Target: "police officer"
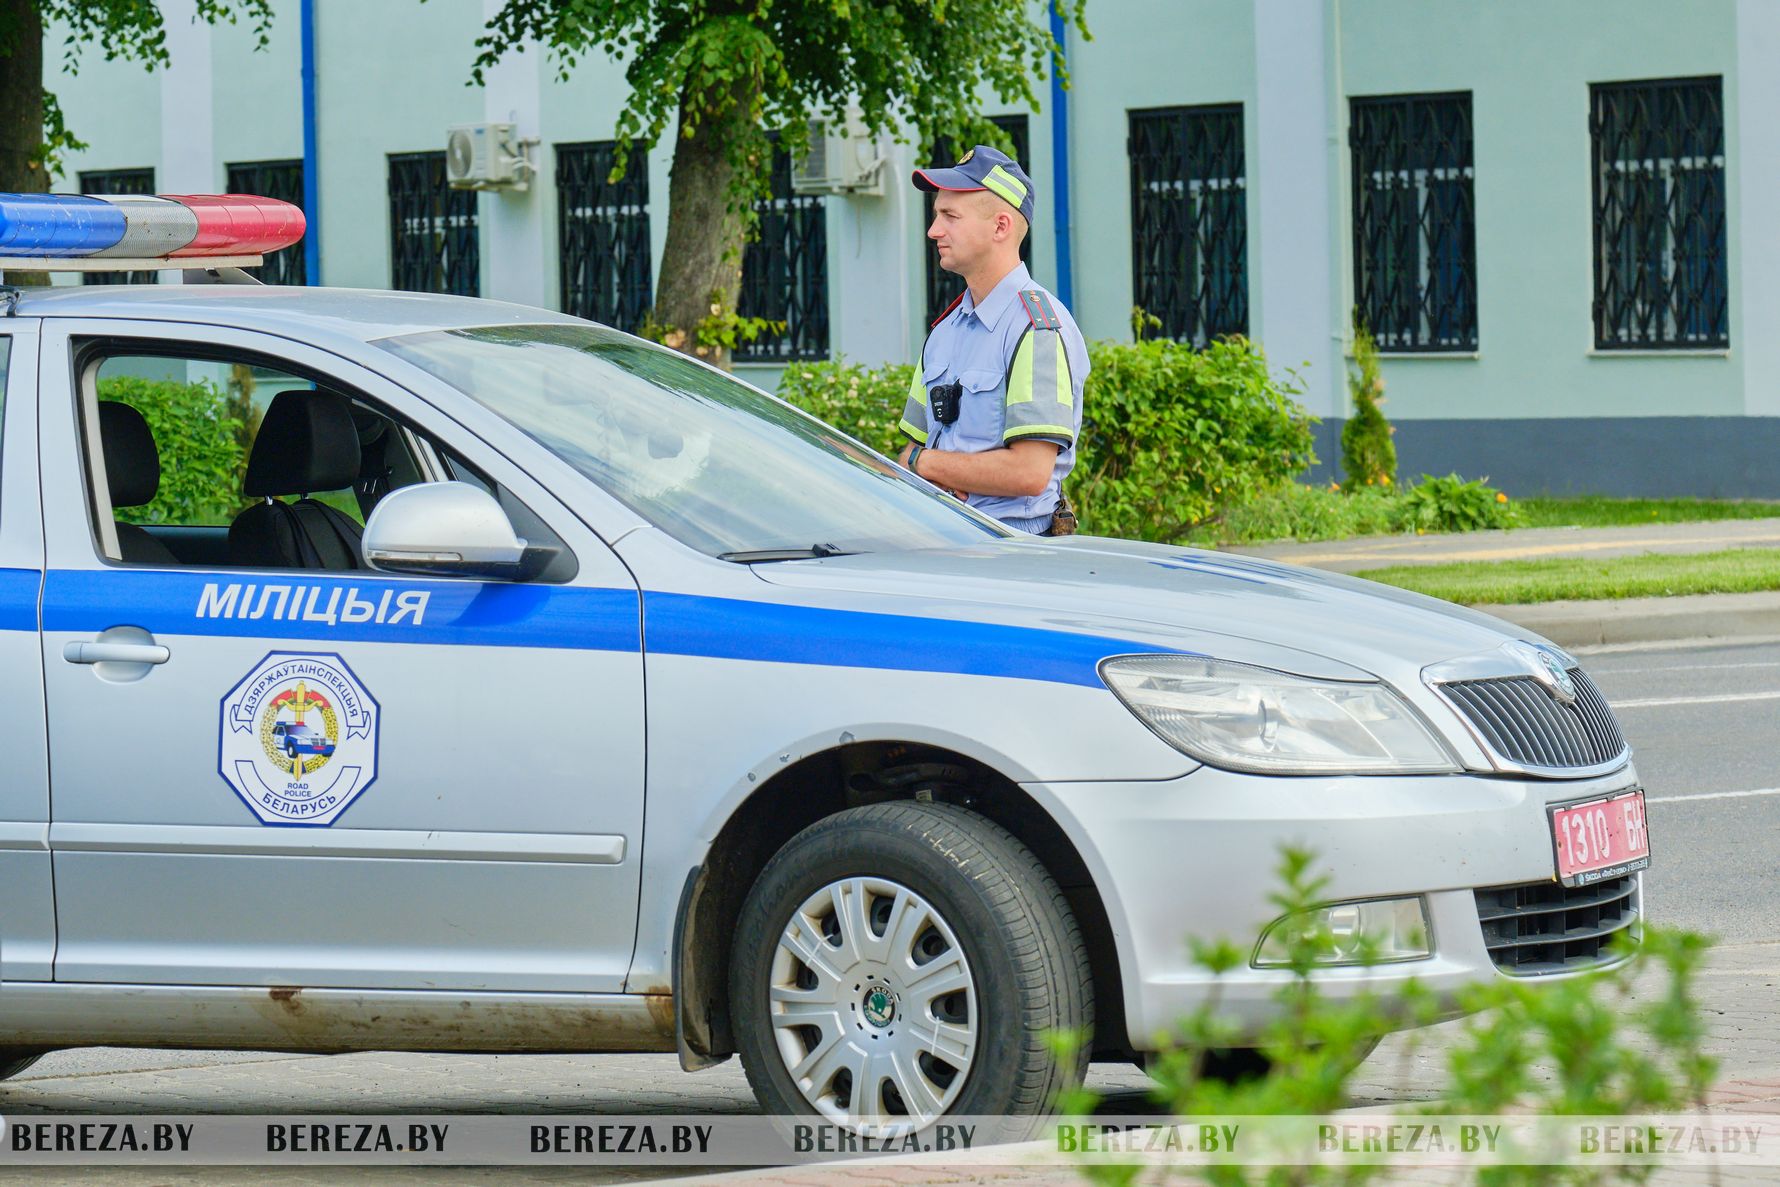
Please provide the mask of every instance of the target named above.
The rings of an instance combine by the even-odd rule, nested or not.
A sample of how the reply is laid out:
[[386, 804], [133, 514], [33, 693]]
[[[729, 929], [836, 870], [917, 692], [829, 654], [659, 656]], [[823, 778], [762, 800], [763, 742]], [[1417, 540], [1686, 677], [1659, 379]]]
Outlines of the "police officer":
[[1019, 257], [1019, 245], [1028, 232], [1034, 209], [1034, 185], [1018, 163], [992, 147], [977, 145], [952, 167], [921, 168], [912, 174], [916, 188], [936, 193], [934, 219], [926, 234], [938, 250], [940, 267], [960, 277], [967, 287], [933, 324], [922, 351], [899, 428], [912, 439], [899, 458], [907, 468], [1014, 528], [1040, 535], [1062, 535], [1074, 530], [1074, 519], [1061, 495], [1061, 483], [1073, 467], [1082, 418], [1082, 393], [1089, 366], [1085, 342], [1068, 311], [1032, 279]]

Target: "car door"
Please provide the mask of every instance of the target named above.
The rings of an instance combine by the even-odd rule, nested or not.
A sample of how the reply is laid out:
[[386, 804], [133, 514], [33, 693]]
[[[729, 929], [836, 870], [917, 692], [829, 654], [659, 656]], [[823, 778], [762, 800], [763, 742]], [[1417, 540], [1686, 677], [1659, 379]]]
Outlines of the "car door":
[[7, 677], [0, 689], [0, 759], [6, 766], [0, 785], [0, 918], [0, 981], [50, 980], [54, 945], [54, 916], [48, 835], [49, 795], [37, 606], [42, 579], [42, 540], [37, 483], [35, 380], [37, 356], [37, 322], [31, 318], [0, 319], [0, 670]]
[[[40, 429], [46, 559], [43, 640], [60, 981], [568, 991], [620, 991], [634, 941], [642, 812], [642, 681], [636, 584], [602, 542], [524, 472], [423, 400], [338, 357], [282, 339], [223, 329], [65, 320], [44, 331]], [[242, 360], [364, 399], [401, 423], [423, 458], [444, 450], [471, 465], [572, 554], [572, 579], [528, 584], [400, 577], [368, 570], [248, 569], [197, 563], [122, 563], [110, 532], [94, 350]]]

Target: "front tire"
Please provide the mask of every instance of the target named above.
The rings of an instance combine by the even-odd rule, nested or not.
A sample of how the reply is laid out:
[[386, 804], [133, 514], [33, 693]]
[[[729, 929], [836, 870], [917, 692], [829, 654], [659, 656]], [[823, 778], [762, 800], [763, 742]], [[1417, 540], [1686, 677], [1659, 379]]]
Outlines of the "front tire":
[[46, 1052], [38, 1050], [0, 1048], [0, 1081], [8, 1080], [23, 1072], [39, 1061]]
[[730, 972], [731, 1023], [750, 1083], [768, 1113], [812, 1115], [866, 1133], [923, 1128], [944, 1115], [1016, 1117], [1003, 1137], [1023, 1136], [1086, 1071], [1087, 1043], [1066, 1060], [1046, 1037], [1053, 1030], [1093, 1032], [1092, 984], [1083, 941], [1060, 888], [1034, 856], [1012, 835], [979, 815], [951, 805], [899, 801], [855, 808], [821, 820], [794, 837], [766, 866], [742, 907]]

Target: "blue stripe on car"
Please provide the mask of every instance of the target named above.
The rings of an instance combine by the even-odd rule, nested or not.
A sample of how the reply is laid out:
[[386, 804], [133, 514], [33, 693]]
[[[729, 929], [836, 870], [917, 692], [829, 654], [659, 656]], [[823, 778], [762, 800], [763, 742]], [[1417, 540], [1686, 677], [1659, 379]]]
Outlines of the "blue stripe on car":
[[[116, 625], [136, 625], [158, 636], [244, 637], [300, 640], [636, 651], [642, 646], [637, 594], [626, 590], [465, 582], [388, 581], [367, 575], [298, 577], [286, 573], [234, 574], [115, 570], [54, 570], [45, 584], [44, 628], [50, 632], [95, 633]], [[1109, 655], [1174, 650], [1127, 639], [995, 623], [805, 606], [650, 591], [643, 595], [648, 652], [660, 655], [1017, 678], [1098, 687], [1097, 663]], [[272, 615], [276, 598], [260, 618], [248, 617], [270, 588], [297, 592], [307, 606], [309, 590], [320, 590], [315, 604], [325, 604], [337, 590], [355, 589], [359, 604], [376, 603], [386, 594], [428, 594], [422, 622], [352, 622]], [[38, 575], [29, 570], [0, 570], [0, 629], [35, 630]], [[229, 616], [196, 616], [207, 585], [218, 591], [241, 585]]]

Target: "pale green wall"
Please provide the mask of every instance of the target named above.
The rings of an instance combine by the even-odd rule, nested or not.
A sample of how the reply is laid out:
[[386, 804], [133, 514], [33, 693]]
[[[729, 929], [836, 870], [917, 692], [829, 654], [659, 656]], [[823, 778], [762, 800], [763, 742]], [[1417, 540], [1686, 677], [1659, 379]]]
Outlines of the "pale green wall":
[[[1737, 181], [1734, 0], [1563, 0], [1492, 0], [1488, 3], [1431, 5], [1422, 0], [1338, 0], [1342, 89], [1347, 96], [1470, 89], [1473, 97], [1480, 348], [1476, 358], [1388, 359], [1389, 414], [1396, 418], [1544, 417], [1742, 414], [1742, 370], [1723, 354], [1652, 358], [1649, 351], [1605, 356], [1593, 353], [1589, 83], [1721, 73], [1726, 101], [1728, 226], [1732, 352], [1742, 338]], [[1350, 228], [1349, 192], [1344, 182], [1337, 227]]]
[[88, 150], [66, 154], [64, 176], [51, 187], [60, 192], [78, 192], [78, 174], [85, 170], [157, 167], [161, 156], [160, 77], [145, 70], [140, 63], [106, 60], [91, 47], [82, 53], [77, 75], [71, 76], [59, 71], [65, 53], [66, 28], [47, 28], [44, 49], [45, 87], [57, 94], [70, 131], [89, 144]]
[[[1159, 3], [1091, 3], [1088, 21], [1095, 40], [1075, 45], [1071, 73], [1075, 317], [1087, 337], [1129, 340], [1129, 313], [1133, 303], [1129, 162], [1126, 149], [1129, 110], [1169, 106], [1243, 103], [1246, 156], [1254, 158], [1254, 24], [1250, 4], [1231, 0], [1165, 0]], [[1248, 186], [1251, 235], [1249, 255], [1251, 305], [1255, 289], [1255, 179], [1251, 168]]]
[[[1738, 0], [1448, 0], [1328, 0], [1331, 76], [1324, 99], [1340, 181], [1333, 189], [1339, 279], [1326, 287], [1334, 324], [1344, 326], [1351, 297], [1346, 96], [1459, 89], [1474, 93], [1480, 347], [1476, 357], [1388, 358], [1389, 414], [1400, 419], [1742, 414], [1746, 407], [1740, 345], [1745, 341], [1736, 65]], [[1592, 351], [1588, 83], [1694, 74], [1723, 74], [1727, 118], [1731, 356], [1600, 355]], [[1136, 108], [1241, 102], [1248, 150], [1250, 302], [1256, 328], [1265, 327], [1258, 263], [1265, 248], [1257, 204], [1263, 188], [1302, 182], [1257, 170], [1256, 10], [1251, 0], [1090, 0], [1091, 41], [1071, 40], [1075, 315], [1089, 337], [1125, 338], [1132, 299], [1127, 112]], [[387, 153], [442, 149], [446, 124], [507, 117], [465, 82], [488, 7], [483, 0], [318, 0], [322, 274], [330, 285], [388, 286]], [[926, 252], [921, 203], [907, 193], [907, 155], [889, 174], [890, 197], [830, 200], [830, 280], [835, 346], [864, 361], [911, 357], [920, 346]], [[225, 25], [211, 33], [215, 184], [229, 162], [301, 155], [297, 6], [280, 4], [269, 51], [252, 53], [250, 31]], [[66, 190], [79, 170], [161, 164], [161, 77], [89, 53], [78, 77], [48, 79], [89, 150], [69, 156]], [[566, 83], [540, 62], [535, 86], [539, 176], [532, 195], [481, 195], [484, 217], [496, 202], [531, 204], [545, 268], [544, 303], [557, 304], [554, 144], [610, 137], [627, 90], [622, 65], [589, 55]], [[1032, 269], [1042, 283], [1055, 284], [1055, 198], [1048, 83], [1039, 82], [1026, 165], [1039, 187]], [[667, 225], [671, 130], [649, 159], [654, 260], [658, 268]], [[903, 310], [907, 331], [885, 330], [876, 310]], [[50, 32], [46, 60], [60, 62], [62, 34]], [[1309, 171], [1331, 169], [1328, 158], [1302, 162]], [[1010, 106], [983, 95], [986, 115]], [[775, 369], [750, 375], [771, 384]]]
[[[472, 44], [485, 23], [479, 0], [431, 0], [423, 6], [411, 0], [361, 0], [352, 4], [320, 3], [316, 17], [318, 137], [323, 146], [320, 185], [323, 278], [332, 286], [388, 288], [390, 282], [387, 154], [399, 152], [443, 150], [446, 125], [484, 119], [482, 92], [465, 85], [473, 57]], [[294, 5], [284, 16], [295, 21]]]

